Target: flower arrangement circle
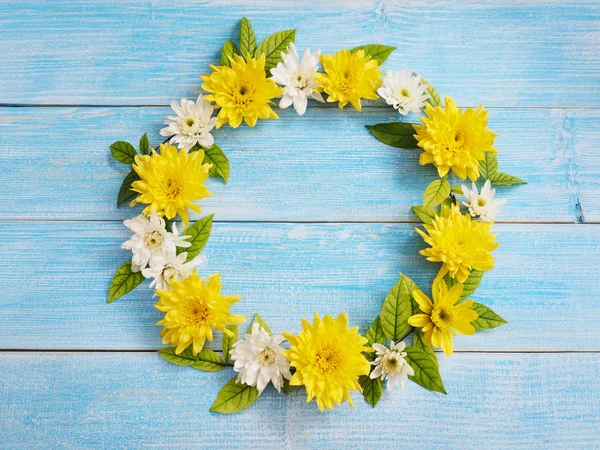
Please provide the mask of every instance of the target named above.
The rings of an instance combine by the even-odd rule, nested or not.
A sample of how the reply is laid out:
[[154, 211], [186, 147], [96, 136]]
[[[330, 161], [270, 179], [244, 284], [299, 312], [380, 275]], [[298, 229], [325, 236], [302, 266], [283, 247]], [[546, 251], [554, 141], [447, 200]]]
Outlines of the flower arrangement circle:
[[[152, 149], [146, 134], [140, 139], [139, 150], [123, 140], [110, 145], [113, 157], [131, 168], [118, 193], [117, 206], [143, 204], [142, 214], [123, 222], [134, 234], [121, 247], [132, 252], [132, 258], [118, 268], [109, 288], [108, 303], [120, 298], [149, 278], [158, 300], [155, 306], [164, 316], [160, 321], [162, 342], [171, 346], [159, 350], [159, 354], [171, 363], [205, 371], [218, 371], [230, 368], [237, 373], [218, 393], [210, 411], [230, 414], [251, 406], [271, 383], [280, 394], [304, 386], [308, 403], [314, 400], [322, 412], [346, 401], [353, 406], [352, 392], [361, 392], [369, 405], [376, 406], [385, 386], [403, 388], [406, 378], [429, 390], [445, 393], [434, 348], [440, 347], [447, 356], [453, 353], [453, 336], [497, 327], [507, 322], [488, 307], [471, 299], [485, 272], [494, 268], [493, 250], [498, 247], [491, 226], [505, 200], [496, 198], [492, 185], [524, 184], [524, 180], [498, 171], [494, 132], [488, 129], [487, 112], [483, 107], [460, 109], [449, 96], [444, 103], [430, 83], [409, 70], [382, 72], [381, 67], [395, 48], [374, 43], [326, 55], [306, 49], [300, 57], [294, 44], [296, 30], [284, 30], [267, 37], [258, 46], [250, 21], [241, 19], [239, 48], [232, 40], [223, 45], [220, 65], [211, 65], [211, 74], [202, 75], [204, 96], [170, 104], [176, 116], [169, 116], [160, 134], [168, 140]], [[247, 318], [230, 311], [241, 296], [222, 293], [220, 273], [200, 279], [196, 267], [205, 261], [202, 251], [209, 238], [214, 216], [206, 216], [189, 225], [189, 211], [201, 213], [198, 201], [211, 195], [204, 183], [209, 177], [219, 177], [227, 184], [230, 163], [211, 133], [225, 124], [237, 129], [243, 122], [253, 128], [259, 120], [279, 118], [273, 105], [279, 97], [279, 109], [293, 106], [298, 115], [304, 114], [310, 101], [337, 103], [341, 110], [349, 104], [360, 112], [363, 100], [382, 99], [402, 116], [424, 113], [418, 124], [400, 121], [366, 126], [375, 138], [391, 147], [421, 150], [419, 163], [434, 165], [440, 177], [426, 187], [421, 204], [411, 208], [424, 227], [415, 229], [426, 245], [419, 253], [441, 267], [430, 289], [422, 289], [403, 273], [384, 299], [381, 311], [364, 334], [349, 322], [346, 312], [336, 317], [314, 315], [313, 322], [303, 319], [298, 334], [285, 331], [277, 336], [257, 313], [250, 322], [247, 333], [240, 336], [239, 327]], [[208, 348], [205, 342], [214, 340], [214, 331], [222, 332], [222, 354]], [[471, 180], [471, 187], [450, 184], [450, 179]], [[185, 228], [179, 233], [175, 221], [179, 217]], [[482, 190], [476, 185], [483, 178]]]

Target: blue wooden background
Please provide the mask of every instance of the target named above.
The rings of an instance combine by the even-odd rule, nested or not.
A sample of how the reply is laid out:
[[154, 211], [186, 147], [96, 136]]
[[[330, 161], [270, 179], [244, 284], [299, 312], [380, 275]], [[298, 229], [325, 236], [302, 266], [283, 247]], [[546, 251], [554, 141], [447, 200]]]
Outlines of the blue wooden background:
[[[257, 448], [595, 448], [600, 427], [600, 276], [600, 5], [598, 1], [314, 1], [162, 1], [0, 1], [0, 286], [0, 448], [236, 447]], [[127, 169], [112, 160], [107, 147], [117, 139], [136, 141], [146, 130], [155, 146], [169, 100], [198, 95], [201, 75], [218, 58], [223, 41], [237, 37], [237, 24], [242, 15], [251, 18], [259, 39], [279, 29], [298, 28], [297, 44], [329, 51], [370, 42], [398, 46], [385, 67], [399, 69], [410, 67], [465, 107], [482, 103], [490, 109], [490, 127], [497, 132], [501, 170], [525, 178], [530, 184], [498, 192], [509, 200], [498, 219], [497, 269], [487, 275], [475, 296], [510, 321], [504, 327], [457, 340], [455, 356], [439, 358], [448, 396], [437, 395], [410, 383], [404, 393], [385, 394], [374, 411], [357, 395], [355, 409], [345, 405], [323, 415], [298, 392], [282, 397], [268, 390], [252, 408], [232, 417], [207, 412], [217, 390], [232, 374], [209, 374], [169, 365], [154, 353], [160, 344], [151, 291], [144, 287], [109, 306], [106, 302], [107, 288], [116, 267], [129, 256], [118, 246], [129, 236], [121, 221], [133, 212], [115, 209], [115, 197]], [[217, 217], [202, 274], [222, 271], [226, 291], [244, 295], [236, 310], [249, 315], [258, 309], [275, 331], [298, 331], [301, 316], [348, 311], [353, 323], [366, 328], [401, 269], [425, 286], [436, 270], [416, 253], [424, 245], [413, 231], [416, 221], [409, 210], [435, 172], [418, 166], [418, 153], [382, 146], [367, 133], [363, 125], [396, 120], [396, 112], [373, 102], [360, 113], [324, 105], [313, 106], [302, 119], [289, 110], [255, 128], [221, 129], [213, 134], [233, 164], [230, 184], [210, 181], [214, 196], [203, 203]]]

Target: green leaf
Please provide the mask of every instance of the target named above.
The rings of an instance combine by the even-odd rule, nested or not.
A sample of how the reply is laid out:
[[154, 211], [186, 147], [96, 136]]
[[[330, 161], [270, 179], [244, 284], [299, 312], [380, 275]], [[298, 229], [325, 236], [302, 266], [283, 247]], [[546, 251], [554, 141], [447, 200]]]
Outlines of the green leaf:
[[435, 218], [437, 214], [435, 209], [430, 207], [418, 206], [413, 206], [411, 209], [418, 218], [425, 224], [431, 224]]
[[366, 125], [370, 132], [380, 141], [385, 144], [396, 148], [411, 149], [418, 148], [417, 141], [414, 136], [415, 131], [412, 124], [401, 122], [395, 122], [393, 123], [384, 123], [373, 125]]
[[294, 42], [296, 30], [294, 29], [290, 29], [277, 32], [266, 38], [260, 43], [255, 53], [258, 58], [263, 52], [266, 56], [265, 70], [268, 72], [272, 68], [276, 67], [278, 63], [282, 61], [281, 52], [287, 51], [289, 44]]
[[397, 47], [393, 47], [379, 44], [369, 44], [365, 45], [359, 46], [350, 50], [351, 53], [354, 53], [360, 50], [363, 50], [365, 55], [369, 55], [374, 59], [381, 65], [387, 60], [390, 55]]
[[479, 314], [479, 318], [472, 322], [471, 323], [477, 331], [495, 328], [499, 326], [507, 323], [507, 321], [497, 314], [490, 308], [480, 303], [474, 302], [471, 308]]
[[437, 365], [439, 366], [439, 363], [432, 347], [425, 343], [423, 333], [419, 330], [415, 330], [413, 342], [413, 346], [418, 349], [422, 350], [434, 359]]
[[132, 290], [144, 281], [144, 277], [141, 272], [137, 272], [133, 273], [131, 269], [132, 264], [131, 259], [121, 265], [115, 274], [109, 288], [108, 297], [108, 303], [111, 303], [115, 300], [123, 296]]
[[231, 67], [231, 63], [229, 57], [233, 59], [234, 55], [239, 54], [238, 50], [235, 44], [232, 40], [227, 40], [224, 44], [222, 49], [221, 56], [221, 64], [224, 66]]
[[146, 132], [141, 138], [139, 144], [140, 153], [144, 155], [150, 154], [149, 153], [149, 148], [150, 150], [149, 141]]
[[426, 187], [423, 197], [423, 207], [433, 207], [438, 205], [442, 203], [450, 194], [450, 186], [447, 180], [443, 179], [438, 179], [440, 180], [435, 180]]
[[423, 84], [427, 84], [426, 92], [429, 96], [429, 99], [425, 101], [429, 103], [431, 104], [431, 106], [435, 107], [442, 106], [442, 102], [439, 94], [435, 88], [423, 78], [421, 78], [421, 83]]
[[237, 325], [226, 325], [225, 327], [235, 334], [231, 337], [226, 334], [223, 335], [222, 346], [223, 355], [226, 361], [229, 361], [231, 357], [230, 353], [234, 343], [238, 342], [239, 331]]
[[462, 188], [463, 187], [458, 185], [456, 186], [452, 186], [451, 191], [451, 193], [460, 195], [464, 195], [464, 193]]
[[186, 241], [192, 244], [190, 245], [192, 246], [185, 248], [178, 247], [178, 253], [185, 251], [187, 252], [187, 258], [186, 262], [188, 262], [200, 254], [208, 241], [211, 231], [214, 214], [211, 214], [200, 219], [193, 224], [187, 227], [182, 233], [182, 235], [187, 235], [192, 237]]
[[132, 183], [136, 181], [140, 180], [138, 174], [133, 170], [131, 170], [124, 179], [119, 191], [117, 199], [117, 207], [121, 207], [125, 203], [129, 201], [138, 194], [135, 191], [131, 190]]
[[211, 177], [220, 176], [224, 180], [225, 184], [227, 184], [230, 172], [230, 167], [228, 159], [224, 153], [218, 145], [214, 144], [209, 148], [203, 148], [205, 154], [203, 164], [209, 163], [213, 165], [209, 170], [209, 174]]
[[[473, 294], [476, 290], [480, 283], [485, 272], [474, 269], [472, 269], [468, 277], [463, 284], [464, 286], [463, 290], [459, 298], [459, 301], [465, 300]], [[444, 275], [444, 279], [449, 288], [453, 286], [459, 282], [448, 274]]]
[[272, 334], [272, 332], [270, 328], [264, 320], [258, 313], [255, 313], [254, 317], [252, 321], [248, 330], [248, 333], [250, 333], [253, 325], [254, 323], [258, 323], [260, 327], [264, 328], [267, 333]]
[[133, 164], [135, 160], [135, 156], [137, 153], [135, 149], [132, 145], [127, 142], [123, 141], [117, 141], [110, 146], [111, 153], [116, 160], [122, 163], [127, 164]]
[[240, 52], [245, 59], [248, 55], [253, 58], [256, 48], [256, 38], [250, 22], [247, 18], [243, 17], [240, 24]]
[[380, 316], [378, 316], [371, 325], [367, 332], [365, 335], [368, 341], [370, 347], [375, 343], [382, 344], [380, 345], [385, 345], [386, 339], [383, 329], [381, 321]]
[[221, 371], [227, 364], [217, 353], [212, 350], [207, 348], [204, 348], [195, 356], [196, 360], [190, 364], [193, 368], [204, 371], [210, 372], [214, 372]]
[[257, 399], [259, 394], [257, 388], [249, 386], [245, 384], [240, 384], [236, 383], [236, 377], [234, 377], [220, 390], [215, 400], [210, 409], [211, 412], [216, 412], [224, 414], [230, 414], [238, 412], [252, 405]]
[[295, 385], [290, 385], [290, 384], [289, 380], [284, 378], [283, 380], [283, 384], [282, 391], [287, 394], [290, 393], [297, 388], [299, 387]]
[[192, 351], [192, 347], [185, 348], [178, 356], [175, 352], [175, 348], [171, 347], [167, 348], [163, 348], [158, 350], [159, 355], [168, 361], [176, 365], [181, 366], [189, 366], [196, 361], [196, 357], [194, 357]]
[[484, 155], [484, 159], [479, 161], [479, 166], [480, 176], [484, 179], [492, 179], [496, 173], [498, 169], [498, 165], [497, 158], [495, 154], [487, 151]]
[[380, 313], [381, 323], [385, 336], [392, 341], [396, 342], [402, 339], [409, 329], [408, 319], [412, 314], [412, 292], [416, 287], [413, 281], [400, 273], [400, 278], [388, 294], [385, 299]]
[[500, 172], [496, 172], [490, 179], [491, 183], [497, 185], [504, 185], [509, 186], [521, 184], [527, 184], [525, 181], [517, 177], [509, 175], [505, 173]]
[[375, 379], [371, 379], [368, 375], [363, 375], [359, 377], [359, 383], [363, 390], [363, 395], [366, 401], [374, 408], [380, 399], [383, 391], [383, 381], [379, 377]]
[[442, 381], [439, 371], [438, 363], [436, 359], [424, 351], [412, 346], [407, 346], [404, 351], [408, 354], [405, 358], [408, 363], [414, 370], [414, 376], [409, 376], [408, 379], [429, 390], [447, 394]]

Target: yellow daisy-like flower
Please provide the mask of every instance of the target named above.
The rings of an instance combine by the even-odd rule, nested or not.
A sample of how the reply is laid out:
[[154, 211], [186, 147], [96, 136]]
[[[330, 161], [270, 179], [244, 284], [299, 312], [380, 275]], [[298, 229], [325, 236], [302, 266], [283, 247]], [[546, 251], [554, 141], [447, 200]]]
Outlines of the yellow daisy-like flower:
[[415, 229], [431, 247], [421, 250], [420, 254], [427, 257], [428, 261], [444, 263], [441, 270], [442, 275], [448, 273], [460, 283], [464, 283], [472, 269], [484, 271], [493, 269], [494, 259], [491, 252], [500, 245], [494, 241], [495, 235], [491, 234], [492, 222], [473, 221], [469, 213], [462, 215], [458, 205], [447, 206], [443, 205], [441, 210], [430, 225], [426, 224], [424, 226], [426, 233], [419, 229]]
[[470, 309], [474, 302], [469, 300], [457, 304], [464, 287], [463, 283], [456, 284], [449, 290], [441, 275], [437, 276], [433, 283], [432, 289], [433, 303], [421, 290], [415, 290], [411, 293], [423, 313], [411, 316], [408, 321], [411, 326], [422, 328], [425, 342], [434, 347], [442, 346], [444, 353], [450, 356], [453, 352], [453, 342], [452, 337], [457, 335], [457, 331], [462, 334], [471, 335], [475, 333], [475, 328], [470, 323], [478, 318], [478, 313]]
[[169, 220], [179, 214], [185, 227], [189, 224], [188, 208], [199, 214], [201, 209], [194, 201], [212, 195], [203, 184], [208, 178], [211, 165], [202, 163], [204, 158], [204, 151], [200, 150], [188, 154], [186, 150], [182, 149], [178, 152], [175, 146], [160, 144], [160, 154], [154, 151], [149, 155], [136, 155], [133, 168], [141, 179], [132, 183], [132, 190], [140, 194], [131, 202], [131, 206], [140, 203], [149, 204], [144, 208], [143, 213], [148, 216], [154, 211], [160, 216], [166, 216]]
[[353, 407], [353, 402], [350, 394], [350, 390], [361, 390], [358, 380], [359, 376], [369, 374], [370, 364], [362, 353], [372, 350], [365, 346], [368, 341], [358, 333], [358, 327], [348, 328], [348, 317], [346, 313], [342, 313], [334, 320], [331, 315], [326, 315], [322, 320], [316, 312], [312, 326], [306, 319], [301, 320], [303, 329], [298, 336], [287, 333], [282, 334], [291, 344], [291, 348], [285, 351], [284, 355], [297, 370], [290, 380], [290, 385], [300, 386], [304, 384], [307, 394], [307, 403], [316, 397], [317, 405], [321, 412], [326, 408], [332, 409], [335, 404], [341, 404], [346, 398]]
[[204, 82], [202, 88], [211, 94], [206, 96], [206, 100], [213, 101], [220, 109], [217, 118], [217, 129], [228, 122], [232, 128], [237, 128], [243, 120], [251, 127], [255, 126], [258, 119], [279, 118], [270, 106], [272, 99], [283, 94], [283, 90], [274, 81], [267, 77], [265, 70], [265, 54], [263, 53], [257, 59], [248, 57], [246, 62], [240, 55], [234, 55], [234, 59], [230, 57], [231, 67], [210, 65], [213, 71], [210, 75], [202, 75], [201, 78]]
[[338, 102], [341, 110], [349, 101], [357, 111], [361, 111], [361, 98], [370, 99], [379, 99], [376, 91], [382, 84], [379, 63], [361, 50], [352, 53], [346, 48], [332, 55], [321, 55], [320, 61], [325, 73], [316, 73], [315, 76], [321, 87], [328, 95], [327, 102]]
[[440, 177], [444, 177], [451, 170], [461, 179], [469, 178], [474, 181], [479, 177], [479, 161], [483, 159], [485, 152], [498, 153], [493, 146], [496, 134], [487, 128], [487, 118], [488, 112], [480, 105], [477, 109], [469, 108], [467, 110], [457, 109], [454, 100], [449, 97], [445, 97], [445, 109], [439, 106], [434, 108], [430, 103], [426, 102], [426, 116], [420, 119], [423, 125], [414, 125], [418, 145], [424, 150], [419, 161], [421, 165], [434, 164], [438, 170]]
[[165, 317], [156, 324], [163, 327], [161, 334], [163, 344], [173, 344], [177, 355], [191, 345], [194, 356], [202, 350], [206, 340], [213, 340], [213, 334], [212, 329], [220, 330], [232, 338], [234, 334], [224, 326], [240, 324], [246, 320], [245, 316], [232, 314], [229, 312], [229, 308], [242, 298], [238, 295], [232, 296], [220, 296], [221, 286], [220, 274], [215, 274], [202, 281], [199, 277], [195, 269], [190, 276], [183, 280], [171, 279], [171, 290], [157, 290], [156, 294], [161, 298], [155, 305], [158, 310], [165, 313]]

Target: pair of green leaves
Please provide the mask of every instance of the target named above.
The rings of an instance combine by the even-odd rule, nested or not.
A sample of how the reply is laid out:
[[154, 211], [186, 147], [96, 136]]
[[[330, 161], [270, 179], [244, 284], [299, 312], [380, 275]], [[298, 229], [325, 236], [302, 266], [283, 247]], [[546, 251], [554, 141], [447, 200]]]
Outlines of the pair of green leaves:
[[[124, 141], [118, 141], [109, 146], [113, 157], [119, 162], [130, 165], [134, 164], [137, 152], [133, 145]], [[125, 178], [119, 190], [117, 198], [117, 208], [128, 202], [138, 194], [131, 189], [132, 183], [140, 179], [136, 172], [132, 169]], [[150, 148], [147, 134], [145, 134], [140, 138], [139, 147], [140, 154], [145, 155], [149, 154]]]
[[527, 183], [525, 181], [517, 177], [498, 171], [498, 163], [496, 155], [494, 153], [486, 152], [483, 160], [479, 161], [480, 176], [491, 181], [492, 184], [509, 186]]

